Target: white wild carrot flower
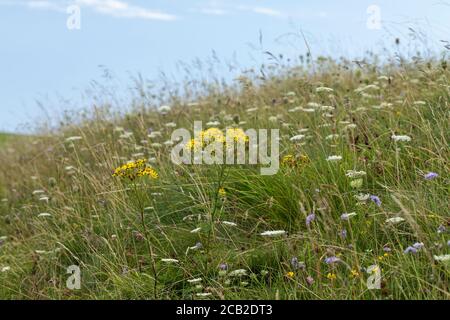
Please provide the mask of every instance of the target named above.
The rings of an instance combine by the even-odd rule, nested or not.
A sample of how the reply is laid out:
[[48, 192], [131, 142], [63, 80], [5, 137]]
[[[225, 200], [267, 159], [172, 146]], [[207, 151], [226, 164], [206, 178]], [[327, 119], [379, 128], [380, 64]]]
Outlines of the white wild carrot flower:
[[347, 177], [352, 178], [358, 178], [366, 175], [366, 172], [364, 171], [351, 170], [347, 170], [346, 175]]
[[389, 224], [397, 224], [401, 222], [405, 221], [405, 219], [401, 217], [395, 217], [387, 219], [386, 220], [385, 222]]
[[397, 142], [408, 142], [412, 140], [412, 138], [406, 135], [396, 135], [394, 134], [391, 136], [392, 140], [393, 140]]
[[447, 255], [434, 255], [434, 259], [437, 261], [442, 262], [449, 262], [450, 260], [450, 254], [445, 254]]
[[332, 156], [328, 156], [326, 159], [326, 161], [332, 162], [336, 162], [342, 160], [342, 156], [336, 155], [330, 155]]
[[53, 216], [49, 213], [42, 213], [38, 214], [38, 217], [49, 217]]
[[243, 269], [238, 269], [231, 271], [229, 274], [230, 277], [241, 276], [246, 276], [247, 274], [247, 270]]
[[162, 257], [161, 262], [172, 263], [178, 263], [179, 261], [179, 260], [171, 258], [163, 258]]
[[190, 233], [196, 233], [200, 232], [202, 228], [200, 227], [197, 228], [192, 230], [191, 229]]
[[267, 231], [263, 232], [260, 234], [261, 236], [274, 237], [284, 235], [286, 234], [286, 231], [282, 230], [276, 230], [272, 231]]

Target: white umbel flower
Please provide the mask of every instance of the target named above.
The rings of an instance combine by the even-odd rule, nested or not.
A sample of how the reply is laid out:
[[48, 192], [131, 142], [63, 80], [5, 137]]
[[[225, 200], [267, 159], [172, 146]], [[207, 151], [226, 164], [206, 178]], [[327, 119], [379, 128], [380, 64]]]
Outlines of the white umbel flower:
[[286, 231], [282, 230], [276, 230], [272, 231], [266, 231], [261, 233], [260, 235], [263, 236], [271, 237], [280, 236], [286, 234]]
[[222, 221], [222, 223], [229, 226], [233, 226], [233, 227], [237, 226], [237, 224], [233, 222], [227, 221]]
[[296, 135], [290, 138], [290, 141], [299, 141], [305, 138], [305, 135], [299, 134], [300, 135]]
[[322, 92], [331, 92], [335, 91], [333, 89], [328, 87], [325, 87], [321, 86], [323, 87], [317, 87], [316, 90], [317, 93]]
[[444, 262], [449, 262], [450, 260], [450, 254], [445, 254], [447, 255], [439, 255], [441, 256], [434, 255], [434, 259], [437, 261]]
[[53, 216], [49, 213], [42, 213], [38, 214], [38, 217], [48, 217]]
[[72, 142], [82, 140], [82, 137], [80, 136], [71, 136], [73, 137], [68, 137], [66, 140], [66, 142]]
[[406, 135], [395, 135], [395, 134], [391, 136], [392, 140], [396, 141], [397, 142], [408, 142], [412, 140], [412, 138]]
[[333, 162], [339, 161], [342, 160], [342, 156], [334, 155], [330, 156], [329, 155], [326, 159], [326, 161]]
[[358, 178], [366, 175], [366, 172], [364, 171], [348, 170], [347, 169], [346, 175], [347, 177], [352, 178]]
[[392, 217], [394, 218], [390, 218], [385, 221], [386, 223], [391, 224], [397, 224], [401, 222], [405, 221], [405, 219], [401, 217]]
[[243, 269], [236, 269], [238, 270], [234, 270], [229, 273], [230, 278], [231, 277], [236, 276], [243, 276], [247, 275], [247, 270]]
[[178, 263], [179, 261], [180, 260], [169, 258], [165, 258], [161, 259], [162, 262], [171, 263]]
[[187, 282], [192, 284], [196, 284], [202, 281], [202, 278], [194, 278], [196, 279], [191, 279], [187, 280]]

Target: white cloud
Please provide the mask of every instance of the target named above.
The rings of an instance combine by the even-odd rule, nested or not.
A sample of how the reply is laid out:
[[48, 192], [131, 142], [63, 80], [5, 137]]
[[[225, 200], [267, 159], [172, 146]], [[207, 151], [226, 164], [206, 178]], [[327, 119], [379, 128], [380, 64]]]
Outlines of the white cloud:
[[40, 9], [60, 11], [65, 11], [69, 5], [79, 5], [77, 6], [88, 8], [98, 13], [119, 18], [132, 18], [167, 21], [172, 21], [178, 18], [174, 15], [162, 12], [157, 10], [153, 10], [131, 4], [127, 1], [115, 0], [84, 0], [60, 1], [38, 0], [27, 0], [23, 1], [6, 1], [0, 2], [0, 5], [19, 5], [27, 7], [31, 9]]
[[274, 17], [282, 17], [287, 15], [275, 9], [267, 7], [255, 6], [251, 6], [236, 4], [232, 4], [215, 0], [213, 0], [206, 3], [198, 9], [193, 9], [190, 11], [198, 12], [209, 15], [222, 15], [235, 13], [240, 11], [250, 13], [264, 15]]
[[250, 9], [255, 13], [264, 15], [273, 16], [281, 16], [283, 15], [280, 11], [273, 9], [265, 7], [254, 7]]
[[171, 14], [164, 13], [159, 11], [147, 9], [142, 7], [132, 5], [127, 2], [123, 1], [115, 0], [76, 0], [75, 3], [81, 6], [89, 7], [98, 12], [102, 14], [109, 15], [114, 17], [125, 18], [137, 18], [168, 21], [176, 20], [177, 17]]

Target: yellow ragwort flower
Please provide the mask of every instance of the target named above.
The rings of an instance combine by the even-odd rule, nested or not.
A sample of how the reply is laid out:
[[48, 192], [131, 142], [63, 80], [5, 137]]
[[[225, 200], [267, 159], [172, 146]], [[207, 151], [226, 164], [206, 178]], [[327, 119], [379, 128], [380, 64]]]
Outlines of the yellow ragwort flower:
[[119, 167], [114, 170], [113, 176], [116, 177], [126, 178], [130, 180], [134, 180], [138, 177], [148, 176], [153, 179], [158, 179], [158, 173], [151, 167], [146, 165], [146, 159], [137, 159], [139, 160], [129, 162]]
[[336, 280], [337, 277], [336, 274], [332, 273], [328, 273], [327, 276], [328, 279], [332, 281]]
[[225, 197], [226, 196], [226, 192], [225, 188], [221, 187], [220, 187], [218, 191], [218, 193], [221, 197]]
[[291, 279], [294, 278], [295, 275], [294, 272], [290, 271], [291, 272], [287, 272], [286, 277], [291, 278]]

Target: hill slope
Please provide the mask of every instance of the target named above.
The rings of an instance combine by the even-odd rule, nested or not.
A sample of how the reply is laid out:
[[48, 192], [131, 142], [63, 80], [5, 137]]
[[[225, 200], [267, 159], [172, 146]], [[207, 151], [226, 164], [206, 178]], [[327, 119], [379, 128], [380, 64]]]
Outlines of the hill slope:
[[[62, 127], [59, 133], [15, 144], [13, 150], [0, 150], [2, 165], [0, 178], [4, 187], [0, 212], [0, 298], [224, 299], [449, 299], [449, 218], [448, 213], [449, 185], [449, 70], [440, 62], [358, 67], [347, 62], [337, 63], [326, 59], [317, 62], [315, 74], [300, 67], [260, 80], [257, 75], [240, 77], [240, 88], [226, 88], [221, 92], [212, 90], [194, 103], [184, 103], [179, 99], [157, 111], [137, 105], [137, 111], [121, 118], [106, 108], [97, 111], [81, 125]], [[171, 135], [175, 128], [193, 129], [193, 121], [203, 121], [203, 128], [217, 128], [202, 133], [220, 139], [226, 127], [249, 129], [279, 129], [280, 170], [274, 175], [261, 175], [260, 165], [176, 165], [170, 159]], [[80, 290], [72, 290], [78, 281], [66, 273], [81, 270]], [[195, 136], [190, 145], [198, 149], [206, 142]], [[236, 139], [248, 144], [238, 129]]]

